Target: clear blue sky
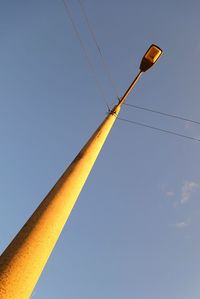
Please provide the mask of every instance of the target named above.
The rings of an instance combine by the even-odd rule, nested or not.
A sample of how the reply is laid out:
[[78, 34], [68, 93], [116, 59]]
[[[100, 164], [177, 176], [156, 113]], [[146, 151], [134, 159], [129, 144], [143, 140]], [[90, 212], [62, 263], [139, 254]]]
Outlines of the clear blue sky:
[[[105, 145], [36, 287], [32, 298], [65, 299], [100, 299], [104, 298], [117, 299], [161, 299], [200, 299], [200, 200], [199, 143], [117, 121]], [[106, 109], [82, 50], [64, 9], [62, 1], [50, 0], [11, 1], [1, 0], [0, 5], [0, 34], [1, 38], [0, 55], [0, 132], [1, 136], [0, 157], [0, 219], [1, 235], [0, 250], [4, 249], [29, 217], [106, 114]], [[136, 74], [142, 56], [151, 43], [156, 43], [163, 48], [165, 54], [156, 66], [144, 75], [128, 99], [131, 103], [200, 120], [200, 82], [199, 78], [200, 60], [200, 34], [199, 1], [121, 0], [100, 1], [82, 0], [104, 55], [121, 95]], [[109, 104], [116, 102], [116, 97], [103, 70], [98, 54], [89, 34], [77, 1], [70, 0], [69, 5], [105, 92]], [[200, 137], [200, 127], [124, 107], [121, 116], [196, 137]]]

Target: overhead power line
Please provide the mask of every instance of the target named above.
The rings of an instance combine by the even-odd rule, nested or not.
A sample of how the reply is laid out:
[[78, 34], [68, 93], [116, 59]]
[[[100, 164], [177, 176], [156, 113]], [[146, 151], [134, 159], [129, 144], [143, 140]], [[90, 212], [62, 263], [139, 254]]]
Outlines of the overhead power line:
[[82, 0], [78, 0], [79, 5], [82, 13], [87, 25], [88, 29], [96, 47], [101, 58], [102, 63], [105, 73], [106, 73], [112, 87], [114, 92], [117, 97], [118, 98], [119, 98], [118, 95], [117, 86], [114, 79], [113, 78], [111, 74], [110, 69], [102, 53], [102, 51], [98, 42], [94, 31], [85, 10], [84, 6], [82, 2]]
[[189, 122], [196, 124], [199, 124], [200, 126], [200, 122], [180, 116], [176, 115], [163, 112], [148, 108], [135, 105], [126, 103], [123, 104], [126, 106], [127, 106], [142, 110], [143, 110], [157, 114], [163, 115], [164, 116], [173, 118]]
[[195, 137], [190, 136], [182, 134], [169, 130], [164, 129], [157, 127], [153, 126], [143, 123], [130, 120], [118, 117], [116, 118], [121, 121], [122, 121], [136, 125], [144, 127], [158, 131], [163, 132], [161, 133], [166, 133], [180, 137], [191, 140], [196, 141], [200, 141], [200, 139], [199, 139]]
[[109, 109], [110, 109], [107, 102], [105, 94], [97, 76], [92, 63], [89, 56], [88, 52], [86, 48], [79, 32], [75, 24], [75, 22], [72, 15], [68, 5], [67, 2], [67, 0], [63, 0], [63, 5], [64, 3], [65, 10], [70, 20], [75, 33], [82, 49], [85, 55], [88, 65], [89, 66], [92, 73], [101, 97], [101, 98], [106, 105], [109, 111]]
[[[70, 20], [81, 47], [85, 55], [88, 64], [94, 77], [97, 86], [102, 99], [108, 108], [110, 110], [106, 100], [106, 97], [95, 71], [86, 48], [79, 32], [76, 26], [68, 5], [67, 0], [63, 0], [64, 6], [67, 14]], [[108, 66], [104, 58], [96, 37], [86, 13], [83, 5], [82, 0], [77, 0], [80, 6], [82, 13], [84, 17], [89, 31], [95, 44], [101, 58], [105, 73], [106, 72], [115, 93], [118, 98], [117, 88], [114, 80], [113, 79]], [[125, 122], [144, 127], [154, 130], [180, 137], [191, 140], [196, 141], [200, 141], [198, 138], [178, 133], [177, 132], [153, 126], [143, 123], [130, 120], [123, 118], [117, 117], [117, 119]], [[200, 122], [180, 116], [167, 113], [148, 108], [135, 105], [126, 103], [123, 105], [146, 111], [164, 116], [173, 118], [192, 123], [199, 124], [200, 126]]]

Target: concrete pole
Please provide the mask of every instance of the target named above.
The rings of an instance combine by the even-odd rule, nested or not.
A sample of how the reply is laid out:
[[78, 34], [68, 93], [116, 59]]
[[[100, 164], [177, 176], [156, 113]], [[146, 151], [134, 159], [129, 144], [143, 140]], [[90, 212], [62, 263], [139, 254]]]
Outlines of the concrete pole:
[[100, 151], [114, 123], [122, 105], [125, 99], [139, 78], [142, 72], [140, 72], [119, 102], [111, 111], [86, 144], [67, 169], [33, 214], [25, 224], [10, 244], [3, 253], [0, 259], [0, 299], [28, 299], [30, 296], [57, 241], [61, 232], [80, 193]]

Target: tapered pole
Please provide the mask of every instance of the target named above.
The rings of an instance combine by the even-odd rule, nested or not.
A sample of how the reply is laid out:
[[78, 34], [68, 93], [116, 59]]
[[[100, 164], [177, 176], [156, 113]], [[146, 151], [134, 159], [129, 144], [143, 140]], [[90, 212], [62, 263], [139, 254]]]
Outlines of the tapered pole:
[[16, 236], [3, 253], [0, 259], [0, 299], [28, 299], [32, 292], [49, 257], [69, 216], [90, 172], [101, 149], [116, 119], [121, 107], [129, 93], [141, 75], [141, 71], [136, 78], [119, 101], [119, 103], [110, 111], [108, 115], [76, 157], [55, 185]]

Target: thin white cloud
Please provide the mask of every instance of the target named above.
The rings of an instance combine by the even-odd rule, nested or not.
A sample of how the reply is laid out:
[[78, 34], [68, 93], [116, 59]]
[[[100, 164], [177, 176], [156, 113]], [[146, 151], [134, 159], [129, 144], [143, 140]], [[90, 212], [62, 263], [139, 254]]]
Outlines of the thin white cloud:
[[173, 197], [174, 196], [174, 192], [172, 191], [168, 191], [164, 194], [168, 197]]
[[182, 229], [188, 226], [188, 223], [183, 221], [181, 222], [179, 222], [175, 224], [175, 227], [178, 229]]
[[189, 201], [191, 198], [192, 193], [196, 192], [200, 187], [200, 183], [199, 182], [191, 181], [185, 181], [181, 189], [181, 201], [180, 199], [181, 204], [183, 204]]
[[173, 208], [177, 208], [179, 204], [179, 202], [177, 201], [175, 202], [173, 202]]
[[184, 128], [187, 129], [191, 128], [191, 126], [192, 126], [190, 122], [186, 121], [184, 124]]
[[194, 138], [198, 140], [195, 141], [198, 142], [199, 139], [200, 141], [200, 136], [198, 135], [194, 136]]

